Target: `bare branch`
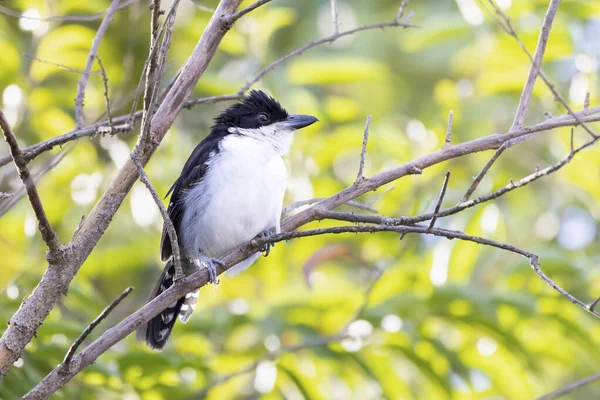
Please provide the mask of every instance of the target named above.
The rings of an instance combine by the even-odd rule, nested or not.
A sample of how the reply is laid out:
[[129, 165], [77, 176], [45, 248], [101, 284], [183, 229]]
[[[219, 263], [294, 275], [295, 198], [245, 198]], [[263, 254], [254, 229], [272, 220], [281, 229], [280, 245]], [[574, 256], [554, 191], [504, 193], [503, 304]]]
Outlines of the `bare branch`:
[[360, 161], [359, 168], [356, 180], [355, 179], [355, 184], [359, 183], [360, 181], [364, 180], [363, 173], [364, 166], [366, 155], [367, 145], [369, 134], [370, 125], [371, 119], [371, 114], [367, 115], [366, 123], [364, 131], [362, 146], [360, 157]]
[[164, 221], [164, 225], [170, 240], [173, 253], [175, 271], [174, 281], [178, 280], [184, 276], [181, 264], [181, 258], [179, 244], [177, 234], [169, 215], [160, 198], [160, 197], [153, 186], [144, 170], [144, 169], [139, 160], [139, 157], [136, 152], [135, 154], [131, 154], [131, 159], [137, 169], [141, 181], [144, 183], [151, 194], [156, 204], [160, 211]]
[[106, 318], [115, 307], [127, 296], [134, 290], [131, 286], [126, 289], [114, 300], [101, 312], [99, 316], [92, 321], [70, 347], [63, 361], [63, 365], [68, 369], [72, 358], [74, 355], [77, 349], [83, 342], [91, 333], [95, 327], [99, 325], [102, 320]]
[[445, 142], [443, 148], [448, 146], [451, 145], [452, 121], [453, 123], [453, 110], [450, 110], [448, 118], [447, 129], [445, 138]]
[[32, 178], [26, 162], [23, 158], [18, 142], [2, 110], [0, 108], [0, 128], [3, 132], [6, 141], [9, 147], [10, 153], [16, 167], [18, 173], [24, 185], [31, 204], [38, 221], [38, 228], [44, 241], [49, 249], [51, 255], [60, 250], [60, 243], [56, 234], [49, 222], [34, 182]]
[[561, 1], [562, 0], [551, 0], [548, 7], [540, 33], [535, 53], [529, 73], [520, 99], [519, 104], [514, 121], [511, 127], [511, 131], [517, 129], [522, 128], [524, 124], [524, 120], [527, 113], [529, 104], [536, 79], [539, 73], [548, 39], [553, 21]]
[[229, 16], [228, 20], [227, 22], [231, 24], [232, 24], [240, 18], [245, 15], [259, 7], [273, 0], [258, 0], [254, 2], [254, 3], [247, 7]]
[[[407, 23], [412, 16], [411, 12], [402, 20], [403, 13], [399, 13], [393, 20], [389, 22], [366, 25], [349, 30], [330, 35], [308, 43], [296, 49], [268, 65], [260, 71], [253, 77], [247, 81], [245, 85], [235, 94], [226, 95], [225, 100], [231, 100], [238, 99], [256, 83], [262, 79], [265, 75], [287, 60], [303, 53], [307, 50], [325, 43], [331, 43], [340, 38], [346, 36], [359, 32], [368, 30], [381, 29], [389, 27], [403, 27], [401, 28], [418, 27]], [[202, 104], [198, 101], [204, 102], [205, 99], [199, 99], [199, 101], [193, 100], [187, 102], [186, 107], [188, 108], [196, 104]], [[221, 101], [224, 97], [219, 96], [211, 98], [211, 100]]]
[[470, 186], [463, 197], [460, 203], [463, 203], [469, 200], [471, 196], [477, 188], [480, 183], [491, 167], [500, 156], [508, 147], [509, 142], [505, 142], [494, 154], [488, 161], [479, 173]]
[[98, 62], [103, 81], [104, 87], [104, 93], [106, 109], [106, 113], [108, 120], [108, 124], [111, 129], [112, 129], [113, 124], [110, 106], [109, 92], [108, 83], [108, 79], [103, 65], [101, 60], [97, 55], [96, 58]]
[[584, 109], [589, 109], [590, 101], [590, 94], [591, 93], [587, 92], [584, 101]]
[[[319, 202], [326, 199], [322, 197], [320, 198], [314, 198], [306, 200], [302, 200], [294, 203], [288, 206], [283, 208], [282, 215], [288, 214], [290, 212], [296, 209], [307, 205], [311, 205]], [[369, 205], [354, 201], [350, 200], [346, 205], [375, 213], [379, 212]]]
[[[30, 54], [24, 53], [21, 55], [32, 60], [42, 63], [55, 66], [66, 70], [70, 72], [82, 74], [86, 73], [84, 70], [67, 66], [62, 64], [49, 61], [40, 59]], [[100, 71], [89, 71], [88, 74], [99, 74], [102, 72]]]
[[107, 12], [105, 17], [100, 25], [92, 42], [92, 46], [90, 50], [84, 72], [79, 81], [77, 95], [75, 99], [75, 118], [77, 127], [81, 127], [84, 125], [83, 106], [85, 95], [85, 89], [89, 79], [89, 75], [101, 41], [107, 29], [110, 22], [111, 22], [119, 4], [120, 0], [113, 0]]
[[[494, 8], [495, 14], [491, 13], [485, 6], [484, 7], [494, 18], [499, 26], [508, 34], [514, 38], [527, 56], [533, 63], [534, 59], [514, 29], [510, 20], [506, 14], [502, 10], [493, 0], [489, 0], [490, 4]], [[577, 120], [577, 118], [574, 112], [546, 75], [540, 67], [539, 75], [553, 94], [556, 100]], [[586, 124], [582, 121], [578, 121], [579, 125], [580, 125], [594, 138], [598, 136], [598, 134]], [[589, 92], [584, 101], [584, 109], [589, 108]], [[482, 0], [479, 1], [483, 5]]]
[[428, 227], [428, 230], [431, 230], [433, 228], [438, 217], [438, 214], [440, 210], [442, 203], [446, 193], [448, 183], [450, 176], [450, 171], [447, 171], [445, 175], [445, 176], [438, 200], [433, 213], [433, 216]]
[[331, 17], [332, 21], [333, 30], [333, 34], [337, 34], [339, 31], [338, 15], [337, 4], [337, 0], [330, 0]]
[[549, 400], [558, 398], [562, 397], [594, 382], [600, 380], [600, 373], [596, 373], [594, 374], [573, 382], [557, 390], [540, 397], [536, 400]]
[[[45, 21], [72, 22], [88, 22], [97, 20], [103, 17], [108, 12], [103, 12], [87, 15], [67, 15], [61, 16], [39, 17], [29, 16], [2, 6], [0, 6], [0, 13], [13, 17], [32, 20]], [[119, 6], [117, 10], [123, 9], [133, 4], [138, 2], [140, 0], [129, 0]]]

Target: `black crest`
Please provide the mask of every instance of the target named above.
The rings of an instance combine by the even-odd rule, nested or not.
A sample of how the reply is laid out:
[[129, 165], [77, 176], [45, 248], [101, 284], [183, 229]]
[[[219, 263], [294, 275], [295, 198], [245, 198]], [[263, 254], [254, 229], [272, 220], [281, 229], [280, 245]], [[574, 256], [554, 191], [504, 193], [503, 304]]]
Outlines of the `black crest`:
[[258, 128], [262, 126], [285, 120], [288, 116], [287, 111], [273, 98], [262, 91], [258, 90], [252, 90], [246, 98], [240, 102], [232, 105], [215, 119], [216, 126], [236, 127], [250, 129]]

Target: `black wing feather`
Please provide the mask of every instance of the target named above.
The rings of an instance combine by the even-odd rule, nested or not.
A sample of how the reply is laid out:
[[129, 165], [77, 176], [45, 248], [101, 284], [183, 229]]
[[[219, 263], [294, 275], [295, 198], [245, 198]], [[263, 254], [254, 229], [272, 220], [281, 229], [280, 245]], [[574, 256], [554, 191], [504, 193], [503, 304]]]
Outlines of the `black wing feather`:
[[[219, 152], [219, 143], [222, 136], [214, 134], [214, 131], [198, 144], [186, 162], [179, 177], [170, 189], [166, 196], [172, 193], [168, 209], [168, 213], [176, 232], [179, 238], [181, 231], [181, 224], [184, 212], [184, 205], [182, 199], [182, 195], [188, 189], [202, 181], [208, 168], [207, 161]], [[162, 261], [168, 260], [172, 255], [172, 250], [171, 243], [165, 228], [163, 228], [163, 233], [161, 241], [161, 257]]]

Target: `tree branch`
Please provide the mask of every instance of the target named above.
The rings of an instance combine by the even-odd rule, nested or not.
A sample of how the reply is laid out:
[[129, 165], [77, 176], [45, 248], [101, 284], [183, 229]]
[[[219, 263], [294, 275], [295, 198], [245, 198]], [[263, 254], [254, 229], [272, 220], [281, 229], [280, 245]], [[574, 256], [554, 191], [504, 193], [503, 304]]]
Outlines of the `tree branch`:
[[549, 400], [558, 398], [562, 397], [594, 382], [600, 380], [600, 373], [597, 373], [573, 382], [557, 390], [542, 396], [536, 400]]
[[81, 127], [84, 125], [83, 106], [85, 95], [85, 90], [91, 69], [97, 54], [100, 43], [107, 29], [110, 22], [111, 22], [119, 4], [120, 0], [113, 0], [92, 42], [92, 46], [90, 50], [84, 72], [79, 81], [77, 95], [75, 99], [75, 118], [77, 127]]
[[555, 15], [562, 0], [551, 0], [542, 25], [534, 57], [533, 56], [532, 64], [521, 95], [515, 118], [511, 127], [511, 131], [523, 127], [525, 117], [527, 113], [530, 100], [535, 82], [539, 73], [549, 35]]
[[60, 248], [60, 243], [55, 231], [52, 228], [46, 214], [36, 187], [26, 163], [23, 158], [18, 142], [2, 110], [0, 108], [0, 128], [2, 131], [9, 148], [11, 156], [14, 161], [18, 174], [25, 187], [26, 191], [35, 214], [38, 221], [38, 228], [44, 241], [49, 249], [49, 256], [53, 256]]
[[[73, 22], [88, 22], [98, 20], [108, 13], [106, 12], [101, 12], [93, 14], [87, 15], [64, 15], [44, 17], [38, 17], [28, 16], [23, 13], [18, 12], [2, 6], [0, 6], [0, 13], [17, 18], [21, 19], [25, 19], [43, 21]], [[117, 11], [123, 9], [133, 4], [138, 2], [140, 0], [129, 0], [117, 7]]]
[[131, 286], [126, 289], [102, 311], [100, 315], [92, 321], [70, 347], [64, 359], [63, 363], [66, 368], [69, 368], [69, 364], [77, 349], [83, 342], [91, 333], [95, 327], [99, 325], [102, 320], [105, 319], [120, 302], [134, 290]]
[[363, 180], [363, 172], [366, 155], [367, 145], [369, 134], [370, 125], [371, 119], [371, 114], [367, 115], [366, 123], [363, 136], [362, 149], [360, 155], [360, 161], [359, 168], [355, 182], [358, 183]]
[[436, 221], [439, 215], [438, 214], [440, 210], [443, 201], [446, 193], [448, 183], [450, 176], [450, 171], [447, 171], [445, 175], [445, 176], [441, 190], [439, 195], [438, 200], [433, 213], [433, 217], [432, 217], [429, 225], [428, 228], [430, 231], [434, 226]]

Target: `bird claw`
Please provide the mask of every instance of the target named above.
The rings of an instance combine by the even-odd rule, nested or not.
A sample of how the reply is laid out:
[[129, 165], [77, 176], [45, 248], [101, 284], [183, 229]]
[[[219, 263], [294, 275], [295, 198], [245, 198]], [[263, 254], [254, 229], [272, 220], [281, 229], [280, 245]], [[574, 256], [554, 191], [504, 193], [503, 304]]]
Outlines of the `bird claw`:
[[[264, 257], [267, 257], [270, 253], [271, 248], [276, 246], [275, 245], [274, 243], [267, 243], [263, 245], [263, 246], [259, 251], [264, 253]], [[264, 231], [259, 234], [260, 238], [265, 239], [274, 234], [275, 234], [275, 230], [272, 228]]]
[[203, 266], [207, 269], [209, 276], [209, 283], [214, 283], [212, 284], [216, 285], [220, 282], [217, 277], [217, 269], [215, 264], [225, 267], [225, 263], [217, 258], [212, 258], [204, 256], [200, 254], [198, 259], [199, 267]]

